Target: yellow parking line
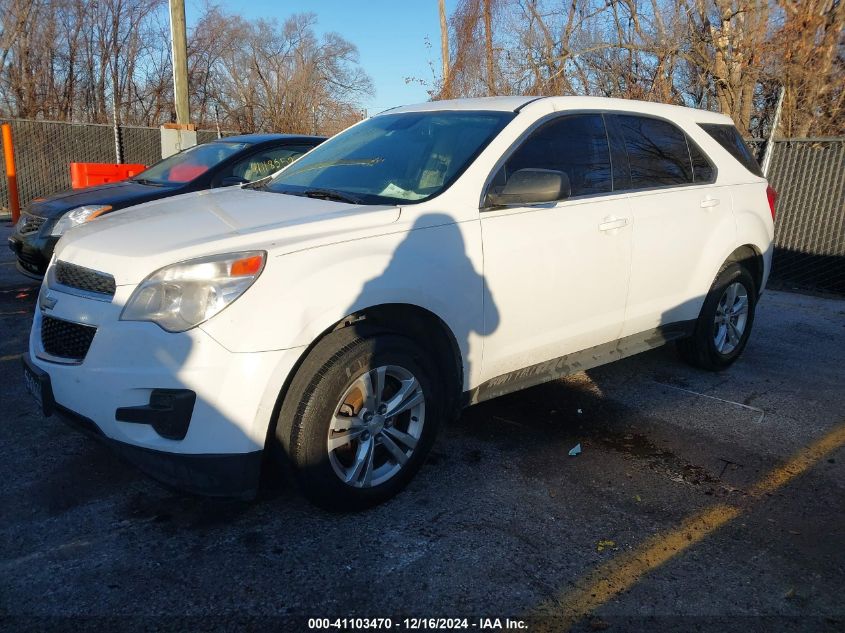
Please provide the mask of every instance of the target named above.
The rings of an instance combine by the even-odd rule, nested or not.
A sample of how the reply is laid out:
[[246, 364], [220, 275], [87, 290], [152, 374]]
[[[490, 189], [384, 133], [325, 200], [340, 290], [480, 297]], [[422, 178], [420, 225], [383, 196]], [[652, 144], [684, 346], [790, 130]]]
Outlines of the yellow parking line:
[[773, 470], [759, 481], [749, 490], [749, 494], [758, 497], [772, 492], [784, 485], [794, 478], [802, 474], [827, 455], [845, 444], [845, 423], [842, 423], [822, 437], [800, 451], [785, 464]]
[[0, 362], [15, 360], [19, 359], [21, 356], [21, 354], [12, 354], [14, 355], [10, 355], [2, 356], [0, 358]]
[[[716, 505], [686, 518], [680, 526], [669, 532], [651, 537], [635, 549], [621, 554], [598, 567], [578, 582], [575, 588], [539, 605], [529, 618], [535, 621], [537, 630], [567, 630], [579, 620], [624, 591], [635, 585], [643, 576], [677, 556], [744, 512], [741, 508], [729, 505]], [[833, 451], [845, 445], [845, 421], [819, 439], [801, 450], [786, 463], [774, 469], [754, 485], [748, 492], [752, 498], [758, 498], [775, 491], [806, 471]]]

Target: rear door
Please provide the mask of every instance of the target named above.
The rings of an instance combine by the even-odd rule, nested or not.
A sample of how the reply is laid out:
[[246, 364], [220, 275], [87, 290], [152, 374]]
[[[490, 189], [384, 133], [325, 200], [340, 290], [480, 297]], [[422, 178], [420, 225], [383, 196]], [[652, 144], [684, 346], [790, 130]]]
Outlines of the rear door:
[[[714, 257], [718, 258], [736, 238], [729, 190], [715, 185], [716, 170], [701, 150], [680, 128], [667, 120], [635, 114], [614, 114], [606, 117], [614, 144], [622, 144], [630, 166], [630, 201], [633, 218], [633, 242], [630, 283], [623, 337], [697, 318], [710, 282], [717, 271], [712, 269]], [[701, 279], [707, 279], [707, 287], [702, 287]]]
[[602, 114], [594, 113], [560, 115], [534, 129], [497, 171], [490, 186], [497, 186], [518, 169], [532, 168], [564, 171], [568, 176], [572, 187], [571, 198], [553, 203], [483, 209], [481, 215], [485, 281], [492, 297], [492, 306], [485, 306], [485, 322], [498, 324], [485, 339], [482, 372], [486, 380], [618, 338], [623, 321], [631, 251], [630, 214], [626, 194], [614, 191], [614, 173]]

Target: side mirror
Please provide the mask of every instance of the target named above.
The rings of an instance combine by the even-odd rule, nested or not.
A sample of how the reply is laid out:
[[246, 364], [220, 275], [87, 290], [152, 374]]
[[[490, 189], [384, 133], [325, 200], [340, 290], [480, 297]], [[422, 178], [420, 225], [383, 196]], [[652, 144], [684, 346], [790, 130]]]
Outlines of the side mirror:
[[222, 179], [220, 186], [225, 187], [246, 184], [248, 180], [238, 177], [233, 176], [229, 176]]
[[498, 191], [489, 191], [487, 197], [487, 204], [491, 206], [514, 205], [525, 205], [552, 202], [568, 198], [571, 194], [571, 185], [567, 174], [561, 171], [541, 169], [520, 169], [510, 176], [504, 186]]

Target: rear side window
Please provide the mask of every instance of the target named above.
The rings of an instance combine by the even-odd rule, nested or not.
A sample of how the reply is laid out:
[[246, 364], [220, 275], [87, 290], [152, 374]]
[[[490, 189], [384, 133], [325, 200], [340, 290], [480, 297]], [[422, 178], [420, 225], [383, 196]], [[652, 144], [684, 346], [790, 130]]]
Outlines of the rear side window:
[[749, 171], [756, 176], [763, 177], [761, 168], [734, 125], [728, 124], [706, 124], [702, 123], [698, 125], [704, 130]]
[[694, 182], [692, 164], [685, 134], [673, 125], [663, 120], [632, 115], [615, 115], [623, 134], [630, 166], [632, 189], [638, 189], [688, 184]]
[[612, 175], [609, 148], [603, 119], [600, 114], [582, 114], [562, 117], [545, 124], [531, 134], [526, 140], [511, 156], [493, 181], [503, 184], [511, 174], [518, 170], [528, 168], [555, 170], [565, 172], [569, 178], [573, 196], [604, 193], [612, 191]]

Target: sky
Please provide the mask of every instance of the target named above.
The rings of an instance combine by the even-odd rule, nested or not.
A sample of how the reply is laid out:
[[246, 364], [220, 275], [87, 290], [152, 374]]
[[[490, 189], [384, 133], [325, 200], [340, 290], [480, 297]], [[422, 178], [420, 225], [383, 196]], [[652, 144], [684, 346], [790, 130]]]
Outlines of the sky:
[[[228, 13], [239, 14], [249, 19], [276, 18], [281, 22], [293, 13], [313, 12], [318, 16], [317, 33], [336, 32], [356, 45], [359, 50], [361, 66], [373, 80], [375, 94], [363, 104], [370, 114], [398, 105], [427, 101], [426, 86], [404, 80], [408, 76], [432, 82], [431, 62], [438, 71], [440, 66], [438, 0], [244, 0], [240, 1], [220, 0], [217, 4]], [[200, 14], [203, 0], [187, 0], [186, 5], [186, 19], [190, 28]], [[458, 0], [446, 0], [447, 13], [453, 11]], [[432, 43], [430, 48], [426, 46], [426, 37]]]

